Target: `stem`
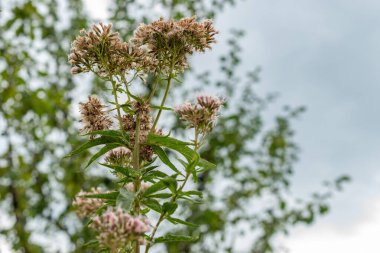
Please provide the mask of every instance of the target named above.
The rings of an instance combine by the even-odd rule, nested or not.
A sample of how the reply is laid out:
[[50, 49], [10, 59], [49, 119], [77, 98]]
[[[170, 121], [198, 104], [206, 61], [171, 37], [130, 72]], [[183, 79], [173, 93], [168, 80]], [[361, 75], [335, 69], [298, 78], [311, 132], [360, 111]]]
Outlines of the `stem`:
[[151, 130], [152, 131], [154, 130], [156, 126], [161, 115], [162, 111], [170, 89], [171, 82], [173, 75], [173, 70], [174, 68], [176, 55], [173, 53], [171, 61], [171, 67], [170, 65], [169, 75], [167, 80], [167, 84], [164, 96], [161, 102], [160, 108], [158, 113], [156, 117], [152, 127]]
[[170, 73], [167, 84], [164, 96], [161, 103], [159, 111], [155, 119], [154, 123], [152, 127], [152, 131], [154, 130], [157, 124], [162, 112], [162, 108], [164, 107], [166, 99], [167, 99], [167, 95], [168, 95], [171, 83], [172, 75], [171, 73]]
[[153, 87], [151, 92], [148, 98], [148, 102], [150, 102], [154, 95], [157, 89], [157, 88], [159, 81], [158, 82], [159, 76], [156, 75], [154, 79]]
[[124, 130], [122, 122], [120, 107], [118, 100], [117, 93], [117, 89], [116, 84], [114, 80], [111, 80], [113, 89], [113, 93], [116, 106], [118, 118], [120, 130], [122, 131], [124, 137]]
[[[133, 153], [133, 161], [132, 161], [134, 169], [137, 171], [140, 169], [140, 127], [141, 121], [140, 116], [140, 112], [137, 112], [136, 117], [136, 124]], [[140, 204], [138, 198], [136, 198], [134, 210], [134, 215], [139, 217], [140, 213]], [[139, 192], [141, 181], [139, 177], [134, 183], [135, 187], [135, 192]], [[136, 239], [135, 244], [135, 253], [140, 253], [140, 247], [138, 239]]]
[[[190, 176], [190, 173], [187, 172], [185, 178], [180, 187], [173, 197], [172, 197], [170, 202], [173, 203], [177, 200], [178, 196], [178, 193], [182, 191], [188, 180]], [[150, 237], [151, 240], [153, 241], [154, 238], [158, 228], [161, 223], [164, 219], [166, 214], [164, 211], [160, 216], [154, 228]], [[196, 153], [199, 147], [198, 136], [199, 138], [199, 133], [197, 128], [195, 128], [195, 135], [194, 146], [194, 150]], [[150, 248], [153, 245], [151, 244], [147, 244], [145, 251], [145, 253], [148, 253]]]

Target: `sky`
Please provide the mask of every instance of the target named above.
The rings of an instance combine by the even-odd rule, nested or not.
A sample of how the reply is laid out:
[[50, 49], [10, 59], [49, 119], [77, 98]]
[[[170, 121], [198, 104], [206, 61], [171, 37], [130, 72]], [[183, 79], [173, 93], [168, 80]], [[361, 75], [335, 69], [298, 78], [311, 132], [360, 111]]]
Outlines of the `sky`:
[[[380, 137], [378, 133], [380, 128], [380, 100], [378, 96], [380, 92], [380, 31], [378, 27], [380, 20], [380, 1], [372, 0], [246, 0], [237, 2], [236, 6], [226, 8], [215, 20], [215, 25], [220, 31], [220, 38], [228, 34], [231, 29], [236, 28], [246, 30], [246, 35], [241, 42], [243, 49], [243, 69], [249, 70], [259, 66], [263, 69], [257, 92], [264, 94], [270, 92], [278, 92], [280, 97], [273, 110], [269, 110], [267, 117], [273, 118], [281, 105], [306, 105], [307, 111], [295, 125], [297, 142], [302, 150], [293, 183], [293, 193], [297, 196], [306, 197], [310, 192], [321, 188], [321, 183], [327, 179], [331, 180], [343, 174], [351, 175], [353, 181], [345, 187], [344, 191], [335, 195], [331, 205], [331, 211], [326, 217], [322, 217], [311, 227], [300, 226], [293, 229], [288, 237], [279, 237], [280, 242], [292, 253], [335, 253], [339, 252], [352, 253], [362, 252], [371, 253], [380, 253], [378, 238], [380, 234]], [[196, 56], [191, 65], [196, 69], [208, 68], [216, 58], [207, 53], [207, 62], [203, 56]], [[97, 17], [105, 17], [105, 9], [99, 5], [95, 6], [88, 0], [90, 11]], [[218, 55], [225, 49], [225, 43], [215, 47], [213, 54]], [[98, 1], [105, 6], [108, 1]]]
[[224, 12], [217, 20], [217, 25], [223, 32], [235, 27], [246, 30], [247, 34], [243, 41], [244, 63], [251, 66], [258, 65], [263, 68], [260, 86], [261, 92], [277, 91], [280, 95], [279, 104], [306, 105], [307, 111], [296, 124], [296, 139], [302, 150], [300, 161], [296, 166], [296, 173], [293, 190], [294, 194], [302, 196], [319, 187], [323, 180], [330, 179], [342, 174], [349, 174], [353, 180], [343, 192], [335, 196], [332, 202], [332, 211], [327, 217], [321, 218], [313, 227], [298, 227], [286, 238], [281, 239], [291, 253], [308, 253], [363, 252], [370, 253], [380, 252], [380, 245], [377, 240], [380, 233], [380, 136], [378, 132], [380, 128], [380, 119], [378, 111], [380, 104], [378, 97], [380, 90], [380, 59], [380, 31], [378, 27], [380, 20], [380, 1], [320, 0], [284, 0], [280, 1], [268, 0], [246, 0]]
[[[380, 107], [380, 56], [380, 0], [246, 0], [237, 2], [236, 6], [227, 8], [216, 18], [216, 27], [221, 31], [220, 36], [226, 35], [231, 28], [238, 28], [247, 31], [242, 43], [244, 68], [251, 69], [257, 66], [262, 66], [261, 81], [257, 91], [263, 94], [270, 92], [278, 92], [280, 97], [275, 107], [284, 104], [307, 106], [307, 111], [295, 125], [297, 142], [302, 150], [293, 183], [293, 194], [300, 196], [305, 196], [312, 191], [320, 188], [322, 181], [336, 177], [342, 174], [349, 174], [354, 180], [345, 187], [344, 192], [335, 195], [331, 207], [331, 212], [325, 217], [321, 218], [311, 227], [300, 226], [293, 229], [288, 237], [281, 237], [280, 241], [288, 248], [290, 253], [355, 253], [359, 252], [372, 253], [380, 253], [380, 245], [378, 239], [380, 232], [380, 134], [380, 115], [377, 111]], [[97, 0], [97, 4], [93, 5], [93, 0], [87, 0], [88, 6], [94, 16], [100, 18], [105, 17], [107, 0]], [[213, 62], [204, 61], [203, 56], [194, 59], [192, 66], [199, 70]], [[268, 119], [279, 111], [275, 109], [269, 112]], [[223, 44], [214, 53], [224, 50]]]

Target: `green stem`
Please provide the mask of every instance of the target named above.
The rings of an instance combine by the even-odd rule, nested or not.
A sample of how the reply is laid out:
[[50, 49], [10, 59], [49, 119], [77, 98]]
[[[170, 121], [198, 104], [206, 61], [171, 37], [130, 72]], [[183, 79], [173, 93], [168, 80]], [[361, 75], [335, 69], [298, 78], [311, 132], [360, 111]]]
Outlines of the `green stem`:
[[[191, 173], [187, 172], [185, 178], [180, 187], [173, 197], [172, 197], [170, 202], [173, 203], [177, 200], [178, 196], [178, 193], [182, 191], [187, 182]], [[150, 238], [152, 242], [154, 238], [158, 228], [161, 223], [165, 218], [166, 213], [164, 211], [160, 216], [154, 228], [150, 237]], [[195, 128], [195, 134], [194, 147], [194, 151], [197, 152], [199, 145], [198, 139], [199, 137], [199, 133], [197, 128]], [[150, 248], [152, 245], [151, 243], [146, 245], [145, 253], [148, 253]]]
[[150, 102], [154, 95], [157, 89], [157, 88], [159, 81], [158, 82], [159, 78], [158, 73], [157, 76], [155, 76], [152, 90], [148, 98], [148, 102]]
[[167, 78], [167, 83], [165, 93], [163, 99], [162, 99], [160, 108], [158, 113], [152, 126], [151, 131], [154, 131], [155, 128], [161, 115], [166, 100], [170, 89], [171, 82], [173, 77], [173, 73], [175, 62], [175, 60], [176, 56], [174, 52], [172, 56], [171, 62], [168, 79]]
[[[136, 126], [134, 140], [133, 156], [133, 160], [132, 161], [134, 169], [137, 171], [140, 169], [140, 124], [141, 126], [140, 112], [137, 112], [136, 117]], [[134, 209], [134, 215], [139, 217], [140, 213], [140, 204], [138, 198], [136, 198]], [[141, 181], [139, 177], [134, 183], [135, 187], [135, 192], [139, 192], [141, 184]], [[135, 244], [135, 253], [140, 253], [140, 247], [138, 239], [136, 239]]]
[[170, 73], [167, 84], [164, 96], [161, 102], [160, 108], [158, 113], [155, 119], [154, 123], [152, 127], [152, 131], [154, 130], [157, 124], [162, 112], [162, 108], [164, 107], [165, 103], [166, 100], [168, 95], [171, 83], [172, 78], [172, 74]]
[[113, 89], [113, 93], [116, 107], [120, 130], [122, 131], [124, 137], [124, 130], [122, 122], [120, 107], [118, 100], [117, 93], [117, 89], [115, 81], [111, 80]]

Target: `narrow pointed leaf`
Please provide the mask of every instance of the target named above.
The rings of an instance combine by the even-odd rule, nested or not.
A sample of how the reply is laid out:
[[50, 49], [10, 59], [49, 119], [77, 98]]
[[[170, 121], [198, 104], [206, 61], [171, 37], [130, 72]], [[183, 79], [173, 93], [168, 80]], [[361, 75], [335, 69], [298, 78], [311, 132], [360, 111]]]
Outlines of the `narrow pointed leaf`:
[[171, 217], [167, 217], [167, 220], [174, 224], [181, 224], [192, 227], [198, 227], [199, 225], [189, 222], [182, 220], [178, 218]]
[[152, 146], [152, 147], [154, 151], [158, 156], [163, 163], [165, 164], [175, 172], [183, 176], [184, 176], [175, 166], [170, 160], [166, 153], [165, 152], [161, 147], [157, 146]]
[[87, 164], [84, 168], [85, 169], [90, 165], [96, 160], [103, 155], [109, 151], [115, 148], [120, 147], [120, 144], [118, 143], [111, 143], [104, 146], [104, 147], [99, 150], [96, 154], [91, 157]]
[[192, 242], [198, 240], [199, 237], [197, 235], [196, 237], [194, 236], [176, 235], [172, 234], [168, 234], [162, 237], [159, 237], [155, 239], [155, 243], [175, 242], [185, 241], [186, 242]]

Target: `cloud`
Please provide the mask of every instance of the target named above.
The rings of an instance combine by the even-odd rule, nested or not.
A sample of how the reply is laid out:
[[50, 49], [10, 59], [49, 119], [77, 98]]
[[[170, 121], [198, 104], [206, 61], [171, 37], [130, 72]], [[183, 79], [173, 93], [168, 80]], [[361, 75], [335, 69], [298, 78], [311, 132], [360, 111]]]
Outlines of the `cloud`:
[[[302, 228], [293, 233], [291, 233], [289, 238], [284, 243], [291, 253], [322, 253], [357, 253], [361, 252], [370, 253], [379, 253], [380, 251], [379, 237], [380, 233], [380, 197], [367, 205], [367, 212], [361, 221], [348, 227], [344, 226], [339, 227], [323, 222], [311, 228], [307, 227]], [[351, 221], [347, 221], [348, 224]]]

